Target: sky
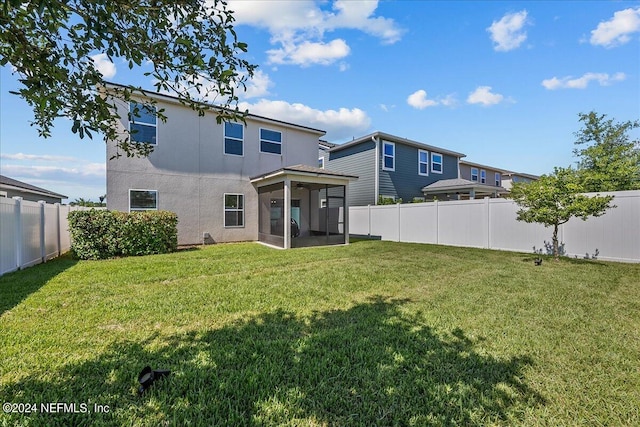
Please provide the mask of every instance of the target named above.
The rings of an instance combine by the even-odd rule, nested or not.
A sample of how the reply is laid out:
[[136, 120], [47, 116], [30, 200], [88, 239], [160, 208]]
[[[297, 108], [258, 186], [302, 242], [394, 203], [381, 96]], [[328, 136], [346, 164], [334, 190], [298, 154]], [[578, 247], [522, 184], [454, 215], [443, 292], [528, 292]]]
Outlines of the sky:
[[[617, 121], [640, 120], [640, 1], [361, 1], [327, 0], [265, 1], [229, 0], [239, 40], [248, 43], [248, 52], [242, 57], [259, 66], [240, 103], [252, 113], [325, 130], [325, 140], [340, 144], [377, 130], [466, 154], [465, 160], [514, 171], [538, 175], [551, 172], [553, 167], [574, 165], [574, 133], [582, 128], [577, 114], [595, 111]], [[33, 113], [22, 99], [8, 92], [20, 88], [10, 66], [0, 68], [0, 173], [69, 196], [69, 202], [81, 197], [95, 201], [106, 192], [106, 158], [104, 141], [99, 137], [81, 139], [71, 132], [71, 121], [59, 118], [51, 137], [43, 140], [31, 124]], [[145, 68], [129, 70], [124, 60], [109, 61], [100, 51], [92, 57], [108, 82], [139, 84], [153, 90], [152, 81], [143, 75]]]

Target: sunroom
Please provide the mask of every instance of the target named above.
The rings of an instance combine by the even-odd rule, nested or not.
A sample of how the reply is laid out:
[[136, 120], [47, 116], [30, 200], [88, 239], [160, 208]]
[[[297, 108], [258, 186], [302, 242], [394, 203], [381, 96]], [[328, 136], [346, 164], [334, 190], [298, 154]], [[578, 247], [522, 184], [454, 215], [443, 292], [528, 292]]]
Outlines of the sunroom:
[[251, 178], [251, 182], [258, 190], [258, 199], [259, 241], [277, 247], [286, 249], [300, 247], [348, 244], [349, 229], [348, 210], [348, 183], [358, 178], [355, 176], [304, 165], [296, 165], [287, 167]]

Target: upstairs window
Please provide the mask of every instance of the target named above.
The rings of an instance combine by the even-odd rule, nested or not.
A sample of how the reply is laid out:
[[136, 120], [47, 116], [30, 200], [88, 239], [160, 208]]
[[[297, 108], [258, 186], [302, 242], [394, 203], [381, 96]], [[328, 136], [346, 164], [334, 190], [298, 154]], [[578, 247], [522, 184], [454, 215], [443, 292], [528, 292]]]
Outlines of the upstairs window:
[[443, 173], [443, 157], [441, 154], [435, 153], [431, 153], [431, 172], [441, 174]]
[[266, 129], [260, 129], [260, 151], [264, 153], [269, 153], [281, 155], [282, 141], [282, 134], [278, 131], [274, 131]]
[[418, 150], [418, 174], [420, 175], [427, 176], [428, 174], [428, 152], [423, 150]]
[[158, 210], [158, 205], [157, 190], [143, 190], [129, 189], [129, 211], [137, 211]]
[[322, 169], [326, 168], [325, 167], [325, 161], [324, 157], [319, 157], [318, 162], [318, 167]]
[[135, 102], [130, 102], [129, 115], [129, 129], [132, 142], [143, 143], [154, 145], [157, 145], [157, 125], [156, 108], [153, 106], [145, 106], [142, 104]]
[[477, 182], [479, 179], [479, 170], [476, 168], [471, 168], [471, 181], [473, 181]]
[[395, 144], [390, 142], [383, 142], [383, 170], [394, 171], [395, 169]]
[[485, 170], [481, 170], [480, 181], [483, 184], [487, 183], [486, 182], [486, 172]]
[[496, 172], [495, 175], [495, 185], [499, 187], [500, 185], [501, 187], [501, 174]]
[[224, 153], [227, 154], [234, 155], [243, 156], [243, 142], [244, 128], [242, 124], [237, 123], [225, 122], [224, 125]]

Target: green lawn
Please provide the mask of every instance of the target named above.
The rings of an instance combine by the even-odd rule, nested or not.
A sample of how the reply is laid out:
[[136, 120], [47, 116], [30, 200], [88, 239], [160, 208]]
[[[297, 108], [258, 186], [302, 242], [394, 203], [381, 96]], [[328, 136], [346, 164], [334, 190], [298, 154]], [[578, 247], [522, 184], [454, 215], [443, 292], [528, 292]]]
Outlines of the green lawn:
[[[36, 404], [37, 414], [0, 414], [0, 425], [327, 425], [331, 426], [452, 425], [640, 425], [640, 266], [568, 259], [534, 266], [533, 255], [437, 246], [361, 240], [348, 246], [277, 251], [254, 243], [217, 245], [173, 254], [100, 261], [75, 261], [66, 257], [0, 278], [0, 403]], [[137, 374], [145, 365], [172, 370], [171, 376], [154, 384], [142, 397], [137, 394]], [[60, 413], [42, 413], [41, 403], [76, 403], [76, 408], [55, 406]], [[109, 408], [109, 413], [94, 413], [94, 403]]]

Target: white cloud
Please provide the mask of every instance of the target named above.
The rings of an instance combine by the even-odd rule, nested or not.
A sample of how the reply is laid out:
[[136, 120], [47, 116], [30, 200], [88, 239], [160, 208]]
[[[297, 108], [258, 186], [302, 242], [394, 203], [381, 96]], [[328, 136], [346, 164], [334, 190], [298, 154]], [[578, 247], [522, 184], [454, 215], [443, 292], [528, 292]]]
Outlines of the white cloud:
[[243, 99], [247, 99], [265, 96], [269, 94], [269, 88], [274, 85], [270, 79], [269, 75], [265, 73], [261, 70], [256, 70], [254, 73], [252, 78], [250, 78], [246, 84], [246, 91], [239, 93], [239, 97]]
[[11, 160], [20, 160], [39, 161], [54, 162], [74, 161], [78, 160], [72, 157], [49, 155], [36, 155], [20, 153], [16, 153], [14, 154], [0, 154], [0, 159]]
[[65, 156], [16, 153], [3, 153], [0, 157], [2, 162], [0, 167], [3, 175], [68, 196], [70, 201], [80, 197], [95, 200], [106, 192], [106, 163], [89, 162], [83, 159]]
[[499, 51], [509, 51], [517, 48], [526, 40], [527, 35], [524, 29], [525, 25], [530, 24], [527, 11], [525, 10], [519, 12], [506, 14], [498, 21], [493, 21], [492, 25], [486, 29], [491, 34], [490, 38], [494, 43], [494, 50]]
[[479, 86], [474, 92], [470, 93], [467, 99], [467, 103], [472, 104], [481, 104], [484, 106], [488, 106], [498, 104], [504, 100], [504, 96], [500, 94], [496, 94], [491, 92], [492, 87], [488, 86]]
[[548, 90], [567, 89], [585, 89], [591, 81], [596, 81], [602, 86], [607, 86], [615, 82], [626, 80], [626, 75], [620, 72], [611, 76], [606, 73], [593, 73], [589, 72], [578, 78], [573, 78], [572, 76], [568, 76], [561, 78], [554, 77], [550, 79], [546, 79], [542, 81], [542, 85]]
[[108, 57], [105, 53], [95, 55], [91, 57], [97, 70], [102, 74], [105, 79], [109, 79], [113, 78], [116, 74], [116, 68], [115, 64], [110, 61]]
[[609, 48], [624, 44], [630, 41], [630, 35], [634, 33], [640, 32], [640, 7], [636, 8], [631, 8], [615, 12], [613, 16], [610, 20], [599, 23], [596, 29], [591, 31], [590, 43], [594, 45], [600, 45]]
[[12, 164], [2, 165], [3, 174], [13, 177], [17, 176], [56, 180], [73, 180], [89, 178], [104, 178], [106, 174], [106, 163], [89, 163], [87, 164], [72, 167], [56, 166], [26, 165]]
[[448, 107], [454, 107], [458, 105], [458, 102], [454, 94], [450, 94], [445, 97], [439, 100], [440, 104], [441, 104]]
[[427, 99], [427, 92], [421, 89], [408, 96], [407, 101], [408, 104], [413, 107], [421, 110], [429, 107], [438, 105], [438, 102], [433, 100]]
[[269, 63], [274, 64], [294, 64], [304, 67], [317, 64], [324, 65], [329, 65], [349, 55], [350, 49], [344, 40], [340, 39], [335, 39], [329, 43], [305, 41], [299, 44], [285, 42], [281, 49], [276, 49], [267, 51], [269, 58]]
[[[234, 11], [235, 25], [250, 25], [267, 29], [271, 35], [271, 43], [279, 47], [268, 51], [269, 62], [273, 64], [293, 64], [302, 66], [317, 65], [329, 65], [347, 56], [351, 50], [344, 39], [336, 39], [328, 43], [323, 40], [326, 32], [342, 29], [358, 30], [380, 39], [383, 44], [392, 44], [400, 40], [403, 33], [394, 20], [374, 15], [379, 1], [355, 1], [337, 0], [332, 3], [330, 11], [319, 7], [327, 3], [323, 1], [302, 0], [288, 1], [262, 1], [230, 0], [229, 9]], [[340, 63], [341, 70], [345, 70], [345, 65]]]
[[337, 140], [347, 138], [360, 134], [369, 129], [371, 120], [363, 110], [356, 108], [351, 109], [343, 108], [336, 110], [318, 110], [299, 103], [289, 103], [285, 101], [272, 101], [263, 99], [255, 103], [244, 102], [239, 105], [241, 109], [248, 109], [250, 113], [299, 124], [327, 131], [326, 139]]

